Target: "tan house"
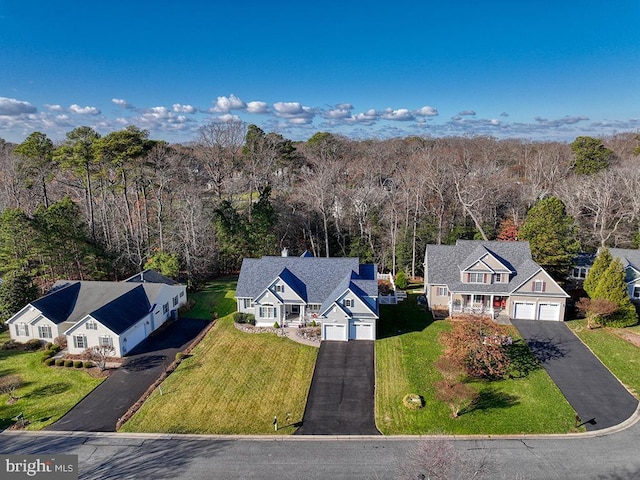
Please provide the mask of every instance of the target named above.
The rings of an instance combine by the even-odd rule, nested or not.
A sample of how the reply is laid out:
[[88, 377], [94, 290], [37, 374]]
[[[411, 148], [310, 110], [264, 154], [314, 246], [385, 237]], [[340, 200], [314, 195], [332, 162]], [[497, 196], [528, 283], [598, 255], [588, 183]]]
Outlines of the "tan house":
[[514, 242], [458, 240], [455, 245], [428, 245], [425, 254], [425, 293], [431, 313], [452, 316], [463, 314], [487, 315], [493, 318], [501, 316], [517, 319], [564, 321], [566, 299], [570, 296], [531, 258], [529, 242]]

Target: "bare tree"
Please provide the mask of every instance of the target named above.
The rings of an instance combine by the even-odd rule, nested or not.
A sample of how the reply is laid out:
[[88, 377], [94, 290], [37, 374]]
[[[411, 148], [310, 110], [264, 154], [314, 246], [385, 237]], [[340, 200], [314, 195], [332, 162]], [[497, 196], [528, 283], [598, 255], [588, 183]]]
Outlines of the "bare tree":
[[488, 457], [486, 453], [475, 456], [459, 451], [451, 441], [443, 438], [422, 439], [415, 447], [410, 449], [399, 467], [401, 478], [431, 480], [480, 480], [488, 471]]
[[22, 386], [24, 382], [21, 376], [13, 374], [8, 374], [0, 377], [0, 393], [9, 395], [9, 399], [6, 403], [14, 403], [20, 398], [16, 396], [16, 390]]
[[91, 347], [85, 352], [88, 359], [96, 364], [100, 371], [104, 371], [106, 368], [106, 364], [109, 358], [115, 354], [115, 350], [113, 346], [105, 345], [98, 345]]

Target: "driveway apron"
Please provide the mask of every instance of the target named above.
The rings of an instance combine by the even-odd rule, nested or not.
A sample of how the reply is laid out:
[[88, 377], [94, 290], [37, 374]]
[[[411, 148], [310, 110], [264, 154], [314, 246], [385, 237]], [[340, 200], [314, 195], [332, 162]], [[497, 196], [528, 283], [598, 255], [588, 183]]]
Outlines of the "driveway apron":
[[630, 417], [638, 407], [638, 402], [617, 379], [593, 354], [565, 324], [561, 322], [526, 320], [512, 320], [530, 348], [576, 412], [589, 431], [598, 430], [619, 424]]
[[135, 348], [127, 358], [125, 363], [59, 420], [45, 429], [48, 430], [65, 431], [115, 432], [118, 420], [142, 395], [174, 360], [176, 353], [184, 349], [207, 324], [203, 320], [180, 319], [162, 331], [148, 338]]
[[322, 341], [320, 348], [301, 426], [296, 433], [303, 435], [380, 435], [375, 425], [374, 398], [374, 341], [354, 341], [346, 342]]

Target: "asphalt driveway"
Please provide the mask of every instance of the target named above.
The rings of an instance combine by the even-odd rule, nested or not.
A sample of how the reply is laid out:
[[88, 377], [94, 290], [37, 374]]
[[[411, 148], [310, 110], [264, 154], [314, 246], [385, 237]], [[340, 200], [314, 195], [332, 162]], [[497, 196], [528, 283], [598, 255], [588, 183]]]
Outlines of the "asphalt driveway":
[[638, 401], [626, 389], [563, 322], [524, 320], [511, 320], [529, 346], [586, 426], [587, 430], [598, 430], [616, 425], [631, 417], [638, 405]]
[[207, 324], [202, 320], [181, 318], [162, 331], [145, 340], [132, 351], [125, 363], [59, 420], [45, 429], [49, 430], [66, 431], [114, 432], [118, 420], [142, 395], [174, 360], [176, 353], [183, 350], [202, 330]]
[[374, 396], [375, 369], [374, 364], [374, 341], [352, 341], [348, 342], [330, 341], [323, 341], [320, 347], [304, 414], [302, 425], [295, 434], [304, 435], [380, 435], [375, 425]]

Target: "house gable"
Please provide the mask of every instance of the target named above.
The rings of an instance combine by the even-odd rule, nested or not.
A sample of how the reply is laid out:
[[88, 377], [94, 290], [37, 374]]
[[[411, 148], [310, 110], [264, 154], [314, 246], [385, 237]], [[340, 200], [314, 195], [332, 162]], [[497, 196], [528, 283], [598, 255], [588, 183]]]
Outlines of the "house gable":
[[539, 270], [529, 277], [520, 285], [512, 291], [512, 295], [523, 295], [532, 296], [530, 295], [544, 296], [561, 297], [568, 298], [569, 296], [546, 271], [539, 267]]

